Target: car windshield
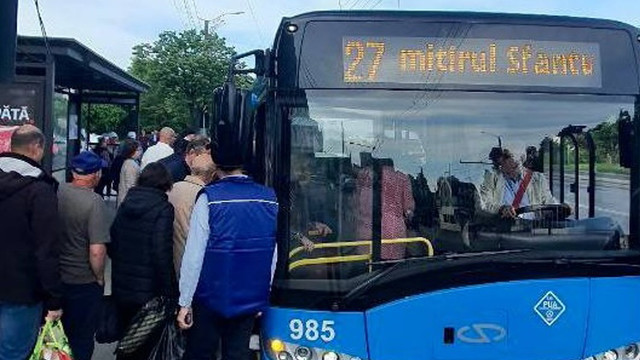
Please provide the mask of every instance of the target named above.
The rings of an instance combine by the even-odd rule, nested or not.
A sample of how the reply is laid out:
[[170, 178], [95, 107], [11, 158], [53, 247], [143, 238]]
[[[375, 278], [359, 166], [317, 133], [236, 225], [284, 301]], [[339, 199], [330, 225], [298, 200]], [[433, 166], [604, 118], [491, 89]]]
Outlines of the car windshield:
[[[380, 261], [393, 262], [412, 257], [434, 256], [439, 254], [526, 249], [555, 250], [616, 250], [625, 248], [629, 224], [629, 172], [619, 165], [617, 122], [620, 116], [633, 115], [634, 98], [613, 96], [360, 90], [306, 90], [306, 106], [288, 108], [291, 127], [291, 152], [289, 232], [290, 236], [288, 272], [291, 279], [345, 279], [371, 272], [372, 239], [381, 238]], [[594, 163], [595, 176], [590, 177], [590, 160]]]

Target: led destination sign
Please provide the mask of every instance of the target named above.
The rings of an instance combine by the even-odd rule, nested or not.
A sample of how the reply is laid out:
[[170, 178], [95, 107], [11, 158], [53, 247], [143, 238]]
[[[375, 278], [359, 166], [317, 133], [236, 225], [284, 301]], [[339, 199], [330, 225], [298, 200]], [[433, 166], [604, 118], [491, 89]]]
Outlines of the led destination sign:
[[602, 74], [600, 60], [600, 48], [598, 43], [513, 40], [387, 37], [344, 37], [343, 42], [343, 82], [348, 83], [460, 84], [483, 85], [497, 85], [598, 88], [602, 87]]

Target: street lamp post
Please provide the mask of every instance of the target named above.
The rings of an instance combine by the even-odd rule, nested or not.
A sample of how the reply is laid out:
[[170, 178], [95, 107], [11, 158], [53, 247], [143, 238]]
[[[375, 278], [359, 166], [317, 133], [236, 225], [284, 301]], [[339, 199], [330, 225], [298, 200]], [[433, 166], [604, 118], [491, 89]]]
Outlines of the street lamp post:
[[229, 16], [237, 15], [241, 15], [245, 13], [246, 12], [240, 11], [236, 12], [229, 12], [223, 13], [216, 17], [212, 19], [210, 19], [198, 18], [202, 21], [204, 21], [205, 27], [205, 35], [209, 36], [209, 23], [213, 23], [214, 28], [218, 26], [224, 22], [224, 17]]

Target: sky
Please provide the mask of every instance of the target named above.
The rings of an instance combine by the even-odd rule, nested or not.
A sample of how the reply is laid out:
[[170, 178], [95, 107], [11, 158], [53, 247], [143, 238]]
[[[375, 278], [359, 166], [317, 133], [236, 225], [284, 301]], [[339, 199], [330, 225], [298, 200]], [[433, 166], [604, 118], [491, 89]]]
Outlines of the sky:
[[[214, 19], [226, 13], [243, 12], [243, 14], [221, 16], [226, 21], [216, 29], [219, 34], [227, 39], [227, 43], [240, 52], [269, 47], [273, 41], [276, 30], [282, 18], [316, 10], [359, 9], [394, 10], [441, 10], [522, 13], [594, 17], [621, 21], [640, 27], [640, 1], [634, 0], [476, 0], [39, 0], [41, 12], [47, 35], [51, 37], [68, 37], [76, 39], [124, 69], [130, 65], [132, 47], [140, 43], [153, 42], [161, 31], [172, 30], [179, 31], [193, 27], [202, 28], [204, 23], [201, 19]], [[41, 35], [34, 0], [19, 0], [18, 33], [24, 35]]]

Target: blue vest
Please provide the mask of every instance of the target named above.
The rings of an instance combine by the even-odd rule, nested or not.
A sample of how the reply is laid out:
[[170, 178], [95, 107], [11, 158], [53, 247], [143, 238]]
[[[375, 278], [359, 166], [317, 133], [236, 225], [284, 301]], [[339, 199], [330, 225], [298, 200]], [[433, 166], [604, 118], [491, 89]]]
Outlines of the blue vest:
[[268, 305], [271, 275], [271, 267], [275, 243], [278, 206], [274, 190], [258, 184], [248, 177], [228, 177], [204, 188], [208, 199], [210, 236], [207, 245], [202, 269], [195, 297], [200, 302], [216, 313], [226, 318], [256, 313], [265, 310]]

